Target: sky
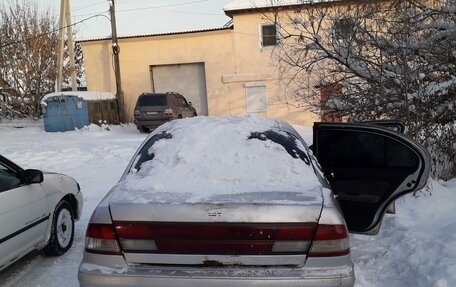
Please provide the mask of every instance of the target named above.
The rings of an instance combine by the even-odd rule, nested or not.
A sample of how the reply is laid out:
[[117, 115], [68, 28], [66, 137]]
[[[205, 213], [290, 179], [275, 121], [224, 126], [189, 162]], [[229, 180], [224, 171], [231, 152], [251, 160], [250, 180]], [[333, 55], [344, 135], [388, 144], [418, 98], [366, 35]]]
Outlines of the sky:
[[[199, 29], [217, 28], [221, 27], [231, 19], [222, 12], [224, 5], [231, 2], [230, 0], [115, 0], [117, 31], [118, 36], [126, 36], [194, 30]], [[72, 23], [83, 22], [75, 25], [76, 37], [77, 40], [83, 40], [97, 38], [110, 37], [111, 31], [109, 16], [109, 4], [107, 0], [70, 0]], [[35, 2], [41, 9], [50, 9], [55, 12], [57, 19], [60, 8], [60, 0], [26, 0]], [[0, 0], [0, 5], [8, 3], [15, 0]]]
[[[76, 178], [81, 186], [84, 197], [84, 203], [81, 220], [75, 224], [75, 236], [73, 246], [67, 253], [60, 257], [47, 257], [40, 253], [33, 253], [6, 269], [0, 272], [0, 286], [5, 287], [34, 287], [38, 286], [55, 287], [78, 287], [77, 274], [78, 266], [82, 259], [86, 226], [94, 208], [107, 192], [119, 179], [135, 151], [148, 134], [140, 133], [134, 125], [111, 126], [107, 129], [94, 125], [76, 131], [60, 132], [44, 132], [43, 120], [22, 122], [16, 121], [0, 121], [0, 154], [11, 159], [24, 168], [37, 168], [43, 170], [60, 172]], [[456, 219], [456, 179], [447, 182], [433, 181], [432, 195], [427, 192], [419, 192], [417, 197], [406, 195], [396, 201], [396, 215], [386, 214], [378, 235], [372, 236], [350, 234], [351, 255], [355, 265], [356, 280], [355, 287], [413, 286], [420, 287], [451, 287], [456, 281]], [[295, 126], [309, 145], [312, 139], [312, 127]], [[225, 152], [219, 158], [225, 159]]]

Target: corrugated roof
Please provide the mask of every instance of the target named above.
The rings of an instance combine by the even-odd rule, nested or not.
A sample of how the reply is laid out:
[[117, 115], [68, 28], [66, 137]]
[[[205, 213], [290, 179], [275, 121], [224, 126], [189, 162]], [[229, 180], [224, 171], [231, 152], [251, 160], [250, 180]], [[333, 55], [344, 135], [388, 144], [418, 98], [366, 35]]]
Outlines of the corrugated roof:
[[[160, 33], [144, 34], [125, 36], [119, 36], [118, 39], [143, 38], [141, 37], [144, 37], [165, 36], [171, 35], [184, 34], [199, 33], [204, 32], [209, 32], [223, 30], [229, 30], [233, 28], [233, 27], [232, 23], [228, 22], [224, 27], [212, 28], [204, 29], [200, 29], [184, 31], [177, 31]], [[76, 41], [79, 43], [96, 41], [111, 40], [111, 36], [106, 36], [108, 37], [96, 38], [81, 40]]]

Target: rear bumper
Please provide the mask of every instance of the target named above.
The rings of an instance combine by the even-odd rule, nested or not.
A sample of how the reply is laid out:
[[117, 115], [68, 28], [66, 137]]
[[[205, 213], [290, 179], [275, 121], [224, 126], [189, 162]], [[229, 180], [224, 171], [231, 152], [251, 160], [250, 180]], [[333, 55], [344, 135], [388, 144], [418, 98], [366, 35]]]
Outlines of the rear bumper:
[[[218, 268], [158, 266], [154, 267], [120, 266], [113, 268], [82, 262], [79, 268], [78, 278], [81, 287], [94, 286], [100, 287], [109, 286], [122, 286], [181, 287], [211, 287], [215, 286], [220, 287], [248, 287], [252, 286], [297, 287], [315, 286], [324, 287], [353, 287], [355, 278], [352, 264], [335, 267], [333, 266], [314, 268], [291, 268], [287, 267], [279, 268], [253, 267], [249, 268], [243, 267]], [[340, 262], [346, 262], [346, 258], [341, 258]]]
[[172, 120], [174, 118], [169, 118], [171, 119], [150, 120], [139, 120], [135, 119], [134, 122], [138, 129], [141, 129], [142, 127], [152, 129], [154, 129], [165, 123], [166, 123]]

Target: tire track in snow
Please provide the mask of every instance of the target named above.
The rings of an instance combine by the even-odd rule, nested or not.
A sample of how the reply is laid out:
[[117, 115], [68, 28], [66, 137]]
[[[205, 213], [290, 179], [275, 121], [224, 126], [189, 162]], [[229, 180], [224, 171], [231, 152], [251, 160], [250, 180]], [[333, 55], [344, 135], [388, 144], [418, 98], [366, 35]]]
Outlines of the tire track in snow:
[[0, 276], [0, 280], [2, 287], [14, 287], [37, 286], [32, 281], [40, 274], [42, 270], [49, 266], [55, 261], [55, 257], [47, 257], [41, 254], [37, 254], [37, 252], [32, 252], [26, 256], [5, 269]]

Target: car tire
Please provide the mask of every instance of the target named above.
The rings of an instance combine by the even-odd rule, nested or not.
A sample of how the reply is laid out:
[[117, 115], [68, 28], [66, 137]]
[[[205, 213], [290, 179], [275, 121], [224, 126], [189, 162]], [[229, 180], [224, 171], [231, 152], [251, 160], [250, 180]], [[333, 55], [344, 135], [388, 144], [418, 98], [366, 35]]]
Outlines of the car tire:
[[139, 129], [141, 133], [149, 133], [150, 131], [150, 129], [143, 126]]
[[63, 254], [71, 248], [73, 242], [74, 234], [74, 214], [72, 209], [70, 205], [66, 200], [61, 200], [57, 205], [54, 212], [52, 221], [51, 232], [50, 238], [48, 243], [44, 249], [45, 254], [49, 256], [59, 256]]

